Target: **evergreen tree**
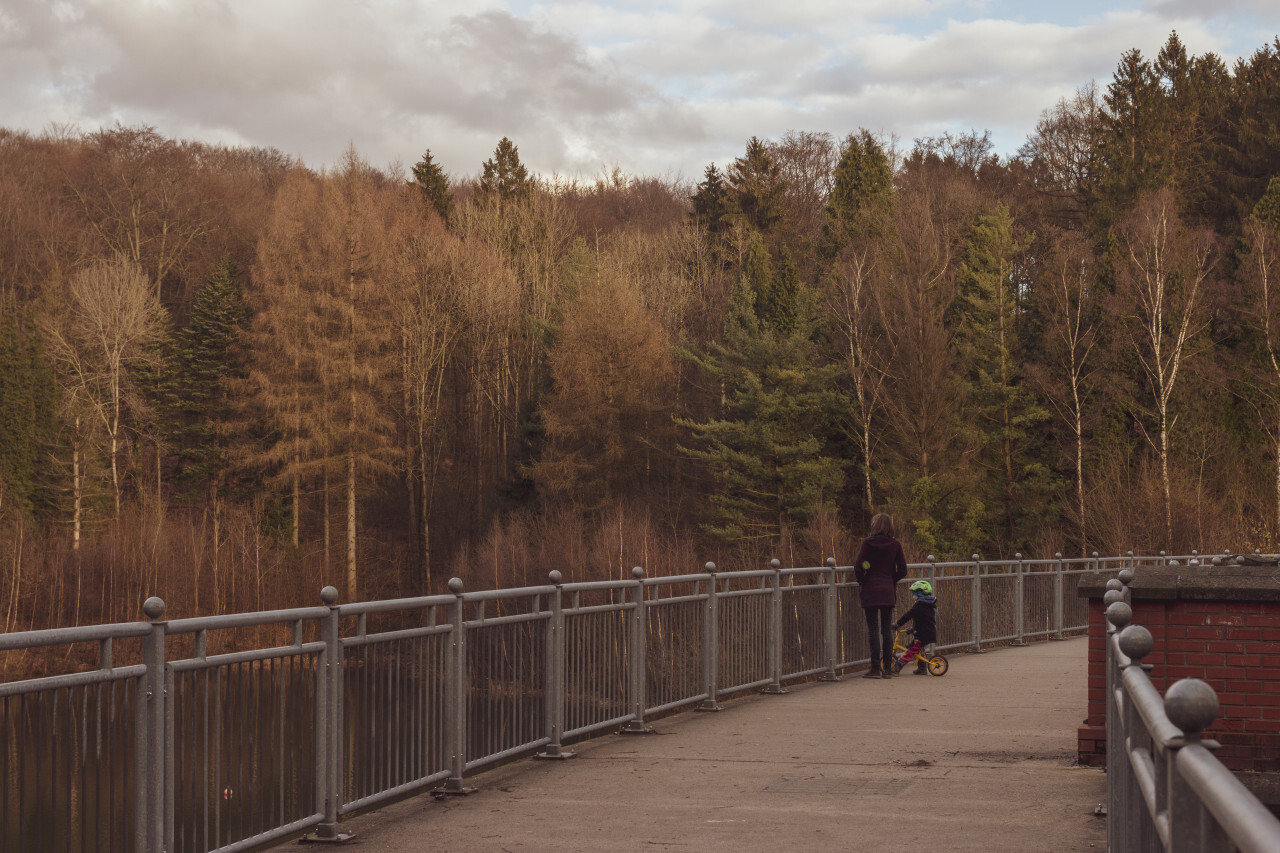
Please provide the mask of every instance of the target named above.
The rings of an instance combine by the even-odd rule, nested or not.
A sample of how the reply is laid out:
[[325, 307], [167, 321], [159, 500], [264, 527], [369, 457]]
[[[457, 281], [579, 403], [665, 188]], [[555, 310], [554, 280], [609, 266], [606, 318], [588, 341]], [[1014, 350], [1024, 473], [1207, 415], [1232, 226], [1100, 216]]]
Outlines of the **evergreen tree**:
[[170, 445], [178, 460], [177, 479], [187, 499], [201, 499], [222, 484], [228, 468], [234, 439], [231, 428], [232, 410], [227, 383], [243, 375], [241, 340], [247, 326], [248, 312], [242, 300], [236, 264], [225, 258], [215, 269], [205, 286], [197, 294], [187, 326], [178, 335], [170, 361], [173, 366], [172, 393], [167, 409], [170, 421]]
[[[840, 462], [825, 453], [824, 424], [829, 423], [836, 402], [833, 387], [838, 368], [816, 366], [812, 340], [818, 319], [811, 292], [797, 284], [780, 282], [758, 235], [731, 293], [724, 328], [724, 343], [711, 343], [706, 352], [681, 352], [723, 387], [724, 418], [701, 422], [680, 420], [702, 447], [685, 450], [706, 464], [719, 487], [711, 497], [715, 517], [703, 529], [726, 541], [772, 541], [790, 524], [802, 524], [841, 487]], [[761, 290], [770, 293], [768, 316], [760, 316]]]
[[712, 234], [720, 234], [726, 229], [731, 208], [729, 189], [714, 163], [707, 166], [704, 173], [704, 180], [697, 187], [692, 199], [692, 207], [691, 216]]
[[1030, 452], [1049, 414], [1024, 382], [1019, 332], [1022, 316], [1017, 266], [1032, 240], [1017, 233], [1008, 208], [999, 203], [993, 211], [979, 216], [964, 249], [959, 271], [957, 300], [954, 307], [955, 343], [966, 373], [973, 412], [974, 445], [983, 476], [980, 481], [992, 489], [985, 502], [1000, 530], [994, 541], [1012, 548], [1030, 544], [1023, 520], [1049, 505], [1051, 482], [1047, 468]]
[[441, 166], [434, 161], [429, 148], [421, 160], [412, 168], [413, 184], [417, 186], [423, 201], [424, 209], [433, 210], [447, 223], [452, 205], [448, 178]]
[[42, 447], [53, 432], [53, 406], [56, 394], [54, 378], [45, 362], [39, 336], [20, 322], [13, 311], [0, 311], [0, 519], [9, 512], [30, 513], [33, 509], [33, 497], [40, 479]]
[[531, 182], [526, 168], [520, 161], [517, 147], [506, 136], [499, 141], [493, 157], [483, 163], [483, 171], [477, 188], [481, 196], [504, 202], [526, 196], [531, 186]]
[[892, 171], [885, 151], [867, 130], [863, 130], [857, 135], [851, 134], [845, 141], [834, 175], [834, 184], [828, 200], [823, 227], [823, 249], [828, 256], [833, 256], [852, 241], [864, 242], [882, 237], [891, 230], [892, 200]]
[[753, 136], [748, 142], [744, 156], [736, 159], [730, 168], [728, 176], [733, 202], [746, 223], [763, 233], [769, 233], [781, 218], [784, 186], [780, 167], [764, 142]]

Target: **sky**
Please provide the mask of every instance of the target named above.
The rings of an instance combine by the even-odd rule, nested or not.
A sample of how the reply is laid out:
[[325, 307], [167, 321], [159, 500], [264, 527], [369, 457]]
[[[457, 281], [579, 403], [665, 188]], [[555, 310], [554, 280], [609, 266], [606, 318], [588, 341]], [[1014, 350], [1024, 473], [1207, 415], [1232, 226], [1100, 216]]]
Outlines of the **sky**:
[[0, 0], [0, 126], [38, 133], [52, 129], [90, 131], [116, 124], [152, 126], [167, 137], [276, 148], [318, 168], [334, 163], [351, 144], [373, 166], [408, 168], [428, 150], [453, 178], [476, 175], [503, 135], [516, 144], [525, 165], [542, 176], [589, 180], [611, 171], [697, 182], [708, 163], [726, 164], [743, 153], [748, 138], [777, 139], [789, 131], [827, 132], [838, 139], [864, 128], [908, 146], [918, 137], [990, 130], [997, 154], [1012, 155], [1032, 131], [1042, 112], [1092, 81], [1104, 90], [1123, 52], [1135, 47], [1152, 58], [1175, 29], [1191, 54], [1216, 53], [1230, 64], [1273, 42], [1280, 31], [1278, 0], [1079, 0], [1073, 3], [1006, 0], [443, 0]]

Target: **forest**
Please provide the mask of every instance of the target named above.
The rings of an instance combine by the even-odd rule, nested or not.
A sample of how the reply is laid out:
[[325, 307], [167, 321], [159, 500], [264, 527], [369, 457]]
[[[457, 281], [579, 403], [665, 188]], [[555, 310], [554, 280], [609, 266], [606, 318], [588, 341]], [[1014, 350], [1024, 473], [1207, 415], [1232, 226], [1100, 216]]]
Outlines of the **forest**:
[[910, 559], [1105, 554], [1280, 549], [1280, 37], [1229, 67], [1215, 54], [1190, 55], [1174, 33], [1154, 58], [1127, 51], [1106, 86], [1090, 83], [1049, 107], [1016, 154], [997, 154], [986, 131], [902, 141], [862, 129], [747, 139], [742, 155], [689, 181], [630, 175], [615, 166], [588, 180], [531, 174], [505, 137], [473, 177], [449, 176], [427, 152], [411, 167], [374, 168], [352, 146], [336, 165], [318, 170], [273, 149], [218, 146], [168, 138], [145, 126], [0, 132], [0, 631], [138, 619], [144, 597], [161, 595], [172, 617], [318, 604], [321, 586], [336, 585], [344, 601], [442, 592], [453, 575], [472, 589], [544, 583], [553, 568], [572, 581], [695, 572], [709, 559], [723, 568], [849, 562], [873, 512], [892, 512]]

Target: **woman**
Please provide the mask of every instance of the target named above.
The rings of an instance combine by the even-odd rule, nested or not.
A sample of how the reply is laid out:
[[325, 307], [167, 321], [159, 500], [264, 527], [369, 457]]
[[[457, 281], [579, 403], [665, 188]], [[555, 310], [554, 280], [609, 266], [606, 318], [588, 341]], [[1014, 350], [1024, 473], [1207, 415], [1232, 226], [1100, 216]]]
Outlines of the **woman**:
[[864, 678], [892, 677], [893, 625], [893, 611], [896, 604], [896, 584], [906, 576], [907, 568], [902, 546], [895, 538], [892, 518], [888, 514], [878, 513], [872, 518], [868, 537], [862, 543], [854, 564], [855, 576], [860, 586], [860, 603], [864, 610], [867, 622], [870, 653], [870, 667]]

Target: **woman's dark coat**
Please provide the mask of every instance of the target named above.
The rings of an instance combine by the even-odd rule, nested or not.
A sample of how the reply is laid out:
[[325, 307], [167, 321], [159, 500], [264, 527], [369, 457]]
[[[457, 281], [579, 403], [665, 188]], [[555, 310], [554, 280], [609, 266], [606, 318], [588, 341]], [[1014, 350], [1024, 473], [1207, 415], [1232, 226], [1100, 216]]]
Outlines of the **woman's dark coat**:
[[906, 576], [907, 567], [902, 547], [895, 538], [878, 533], [863, 541], [854, 564], [856, 578], [860, 586], [860, 603], [862, 607], [885, 606], [896, 606], [896, 584]]

